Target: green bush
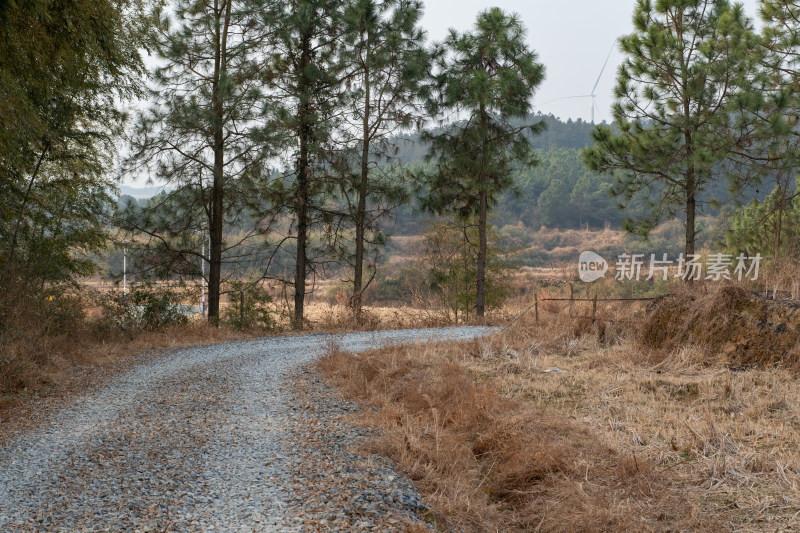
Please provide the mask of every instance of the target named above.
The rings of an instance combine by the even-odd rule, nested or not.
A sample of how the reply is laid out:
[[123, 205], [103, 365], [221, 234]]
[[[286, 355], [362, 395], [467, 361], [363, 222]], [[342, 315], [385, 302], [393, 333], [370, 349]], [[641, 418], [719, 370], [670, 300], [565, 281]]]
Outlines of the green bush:
[[181, 305], [182, 292], [173, 288], [142, 284], [131, 288], [127, 295], [117, 291], [109, 293], [99, 301], [104, 311], [105, 322], [111, 327], [125, 331], [133, 331], [140, 330], [151, 331], [161, 329], [168, 326], [186, 324], [188, 320], [188, 313], [186, 306]]
[[[231, 282], [228, 295], [230, 305], [226, 312], [226, 321], [231, 327], [241, 330], [247, 330], [255, 328], [269, 330], [274, 329], [275, 325], [274, 310], [272, 306], [272, 299], [267, 291], [262, 287], [246, 284], [242, 282]], [[244, 305], [242, 308], [242, 294]]]
[[[427, 228], [423, 236], [422, 252], [418, 267], [424, 274], [417, 277], [417, 284], [425, 284], [429, 293], [445, 311], [448, 319], [457, 322], [465, 320], [474, 315], [476, 304], [476, 287], [478, 246], [478, 226], [472, 222], [452, 217], [441, 219]], [[501, 249], [495, 244], [499, 239], [496, 233], [490, 228], [488, 237], [489, 241], [486, 259], [485, 303], [487, 310], [499, 309], [510, 293], [509, 281], [512, 265], [503, 259]]]

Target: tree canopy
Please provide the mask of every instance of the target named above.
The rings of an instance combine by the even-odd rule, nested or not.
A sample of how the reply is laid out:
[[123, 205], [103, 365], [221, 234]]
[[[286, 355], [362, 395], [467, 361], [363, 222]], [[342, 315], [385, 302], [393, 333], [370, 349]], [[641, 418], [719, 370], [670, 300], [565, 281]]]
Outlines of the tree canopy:
[[462, 34], [452, 29], [445, 41], [436, 65], [432, 110], [435, 114], [451, 117], [463, 114], [463, 119], [443, 125], [441, 129], [424, 138], [431, 143], [428, 161], [435, 161], [434, 172], [423, 177], [426, 182], [423, 204], [433, 211], [452, 211], [465, 218], [476, 215], [480, 242], [477, 263], [476, 290], [476, 312], [479, 317], [484, 316], [485, 302], [486, 230], [488, 211], [496, 203], [500, 193], [512, 185], [511, 172], [516, 164], [535, 165], [536, 159], [526, 133], [536, 133], [542, 129], [542, 123], [527, 124], [518, 122], [529, 115], [535, 90], [544, 78], [544, 66], [538, 62], [536, 53], [529, 49], [525, 41], [526, 31], [517, 15], [507, 14], [498, 8], [492, 8], [479, 14], [473, 30]]
[[650, 198], [646, 216], [629, 222], [628, 227], [645, 235], [659, 220], [679, 214], [685, 217], [685, 252], [687, 256], [695, 253], [696, 221], [699, 194], [712, 183], [726, 176], [725, 164], [748, 140], [742, 133], [734, 113], [740, 96], [752, 88], [752, 75], [758, 64], [757, 53], [759, 41], [741, 5], [732, 5], [725, 0], [638, 0], [633, 16], [634, 32], [620, 39], [620, 46], [626, 58], [619, 70], [613, 110], [615, 126], [599, 125], [593, 132], [594, 145], [584, 151], [585, 163], [594, 170], [615, 173], [617, 182], [611, 192], [626, 201], [645, 190]]

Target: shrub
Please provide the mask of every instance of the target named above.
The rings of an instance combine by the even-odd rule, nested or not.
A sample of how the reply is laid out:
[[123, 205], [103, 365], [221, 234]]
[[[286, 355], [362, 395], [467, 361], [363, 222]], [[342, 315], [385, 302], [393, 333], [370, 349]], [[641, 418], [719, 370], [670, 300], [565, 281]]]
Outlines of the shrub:
[[[475, 313], [478, 245], [478, 229], [475, 224], [455, 218], [443, 218], [428, 228], [423, 236], [422, 255], [418, 269], [423, 273], [417, 277], [417, 284], [426, 284], [429, 293], [437, 302], [431, 302], [443, 309], [448, 318], [457, 322], [467, 319]], [[502, 259], [499, 247], [495, 244], [499, 239], [496, 233], [490, 229], [486, 261], [485, 303], [487, 310], [500, 309], [510, 292], [509, 283], [511, 265]]]
[[82, 300], [74, 285], [68, 282], [44, 284], [31, 282], [30, 278], [7, 276], [0, 280], [0, 323], [0, 398], [5, 389], [12, 390], [16, 389], [33, 388], [46, 381], [46, 369], [52, 368], [59, 359], [60, 339], [71, 339], [77, 337], [86, 323]]
[[[274, 310], [271, 305], [273, 300], [265, 288], [255, 285], [251, 285], [236, 281], [232, 282], [228, 296], [230, 305], [226, 312], [226, 321], [231, 327], [241, 330], [247, 330], [255, 328], [271, 330], [275, 327]], [[242, 299], [245, 303], [242, 308]]]
[[188, 316], [187, 309], [181, 303], [182, 292], [171, 287], [157, 286], [149, 284], [134, 285], [127, 295], [117, 291], [108, 294], [101, 298], [99, 303], [103, 310], [105, 322], [112, 328], [128, 331], [144, 330], [149, 331], [161, 329], [168, 326], [188, 323]]
[[401, 266], [393, 275], [388, 275], [381, 271], [378, 272], [375, 279], [365, 292], [364, 299], [365, 303], [370, 304], [404, 303], [406, 304], [412, 300], [412, 286], [420, 282], [416, 269], [411, 266]]

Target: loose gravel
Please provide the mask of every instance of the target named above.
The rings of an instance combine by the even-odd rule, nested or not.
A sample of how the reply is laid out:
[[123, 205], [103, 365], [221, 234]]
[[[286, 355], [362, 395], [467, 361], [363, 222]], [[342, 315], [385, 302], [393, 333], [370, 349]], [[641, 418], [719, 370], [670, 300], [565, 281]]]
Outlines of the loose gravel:
[[425, 508], [413, 487], [382, 458], [358, 455], [356, 445], [367, 435], [346, 420], [357, 407], [338, 398], [306, 364], [322, 352], [333, 339], [344, 350], [359, 351], [391, 343], [468, 339], [488, 333], [489, 328], [463, 327], [457, 328], [356, 333], [333, 336], [324, 334], [277, 337], [189, 348], [138, 366], [95, 393], [81, 397], [42, 426], [5, 442], [0, 449], [0, 531], [303, 531], [400, 530], [424, 516]]

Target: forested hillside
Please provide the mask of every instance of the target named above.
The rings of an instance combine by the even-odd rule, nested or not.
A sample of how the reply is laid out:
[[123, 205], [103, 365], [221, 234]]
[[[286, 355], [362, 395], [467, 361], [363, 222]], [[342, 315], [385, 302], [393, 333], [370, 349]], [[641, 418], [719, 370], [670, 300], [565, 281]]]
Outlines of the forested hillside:
[[[494, 211], [493, 223], [499, 227], [522, 224], [529, 229], [549, 228], [572, 229], [584, 228], [597, 229], [607, 227], [620, 228], [626, 218], [645, 215], [650, 209], [643, 194], [620, 207], [621, 199], [612, 197], [610, 189], [615, 182], [614, 175], [594, 172], [585, 165], [581, 151], [591, 145], [592, 124], [584, 121], [564, 121], [552, 115], [535, 114], [526, 123], [544, 122], [547, 128], [539, 135], [531, 135], [529, 139], [537, 154], [539, 165], [519, 165], [514, 173], [515, 188], [502, 194]], [[706, 190], [700, 192], [699, 200], [701, 215], [717, 215], [722, 207], [748, 203], [755, 198], [763, 200], [770, 191], [751, 186], [733, 197], [727, 191], [727, 180], [722, 179], [715, 182]], [[418, 134], [400, 138], [398, 158], [416, 174], [434, 164], [426, 159], [427, 147]], [[397, 234], [415, 234], [420, 231], [426, 218], [417, 205], [413, 203], [398, 208], [396, 221], [390, 232]]]
[[[590, 170], [583, 162], [581, 150], [591, 145], [592, 124], [584, 121], [562, 120], [552, 115], [536, 114], [525, 122], [532, 123], [543, 121], [547, 128], [539, 135], [530, 135], [529, 139], [536, 152], [539, 163], [535, 165], [519, 165], [514, 174], [515, 188], [502, 194], [494, 210], [493, 223], [499, 227], [522, 224], [533, 231], [542, 227], [566, 229], [600, 229], [608, 226], [619, 229], [626, 217], [646, 214], [648, 207], [643, 197], [636, 198], [621, 209], [620, 200], [612, 197], [610, 190], [615, 181], [613, 175], [603, 174]], [[701, 193], [701, 214], [706, 215], [717, 215], [722, 207], [748, 203], [755, 198], [763, 200], [770, 191], [768, 187], [752, 187], [733, 198], [728, 193], [725, 180], [720, 180], [711, 188]], [[391, 142], [399, 148], [395, 158], [414, 173], [418, 173], [434, 164], [425, 160], [429, 146], [416, 134], [398, 137]], [[422, 211], [418, 203], [413, 201], [396, 208], [396, 221], [389, 226], [389, 234], [417, 235], [430, 217]], [[120, 203], [124, 205], [137, 198], [142, 205], [148, 203], [144, 198], [161, 189], [157, 187], [139, 189], [123, 188]], [[413, 199], [413, 183], [409, 183], [409, 193]]]

